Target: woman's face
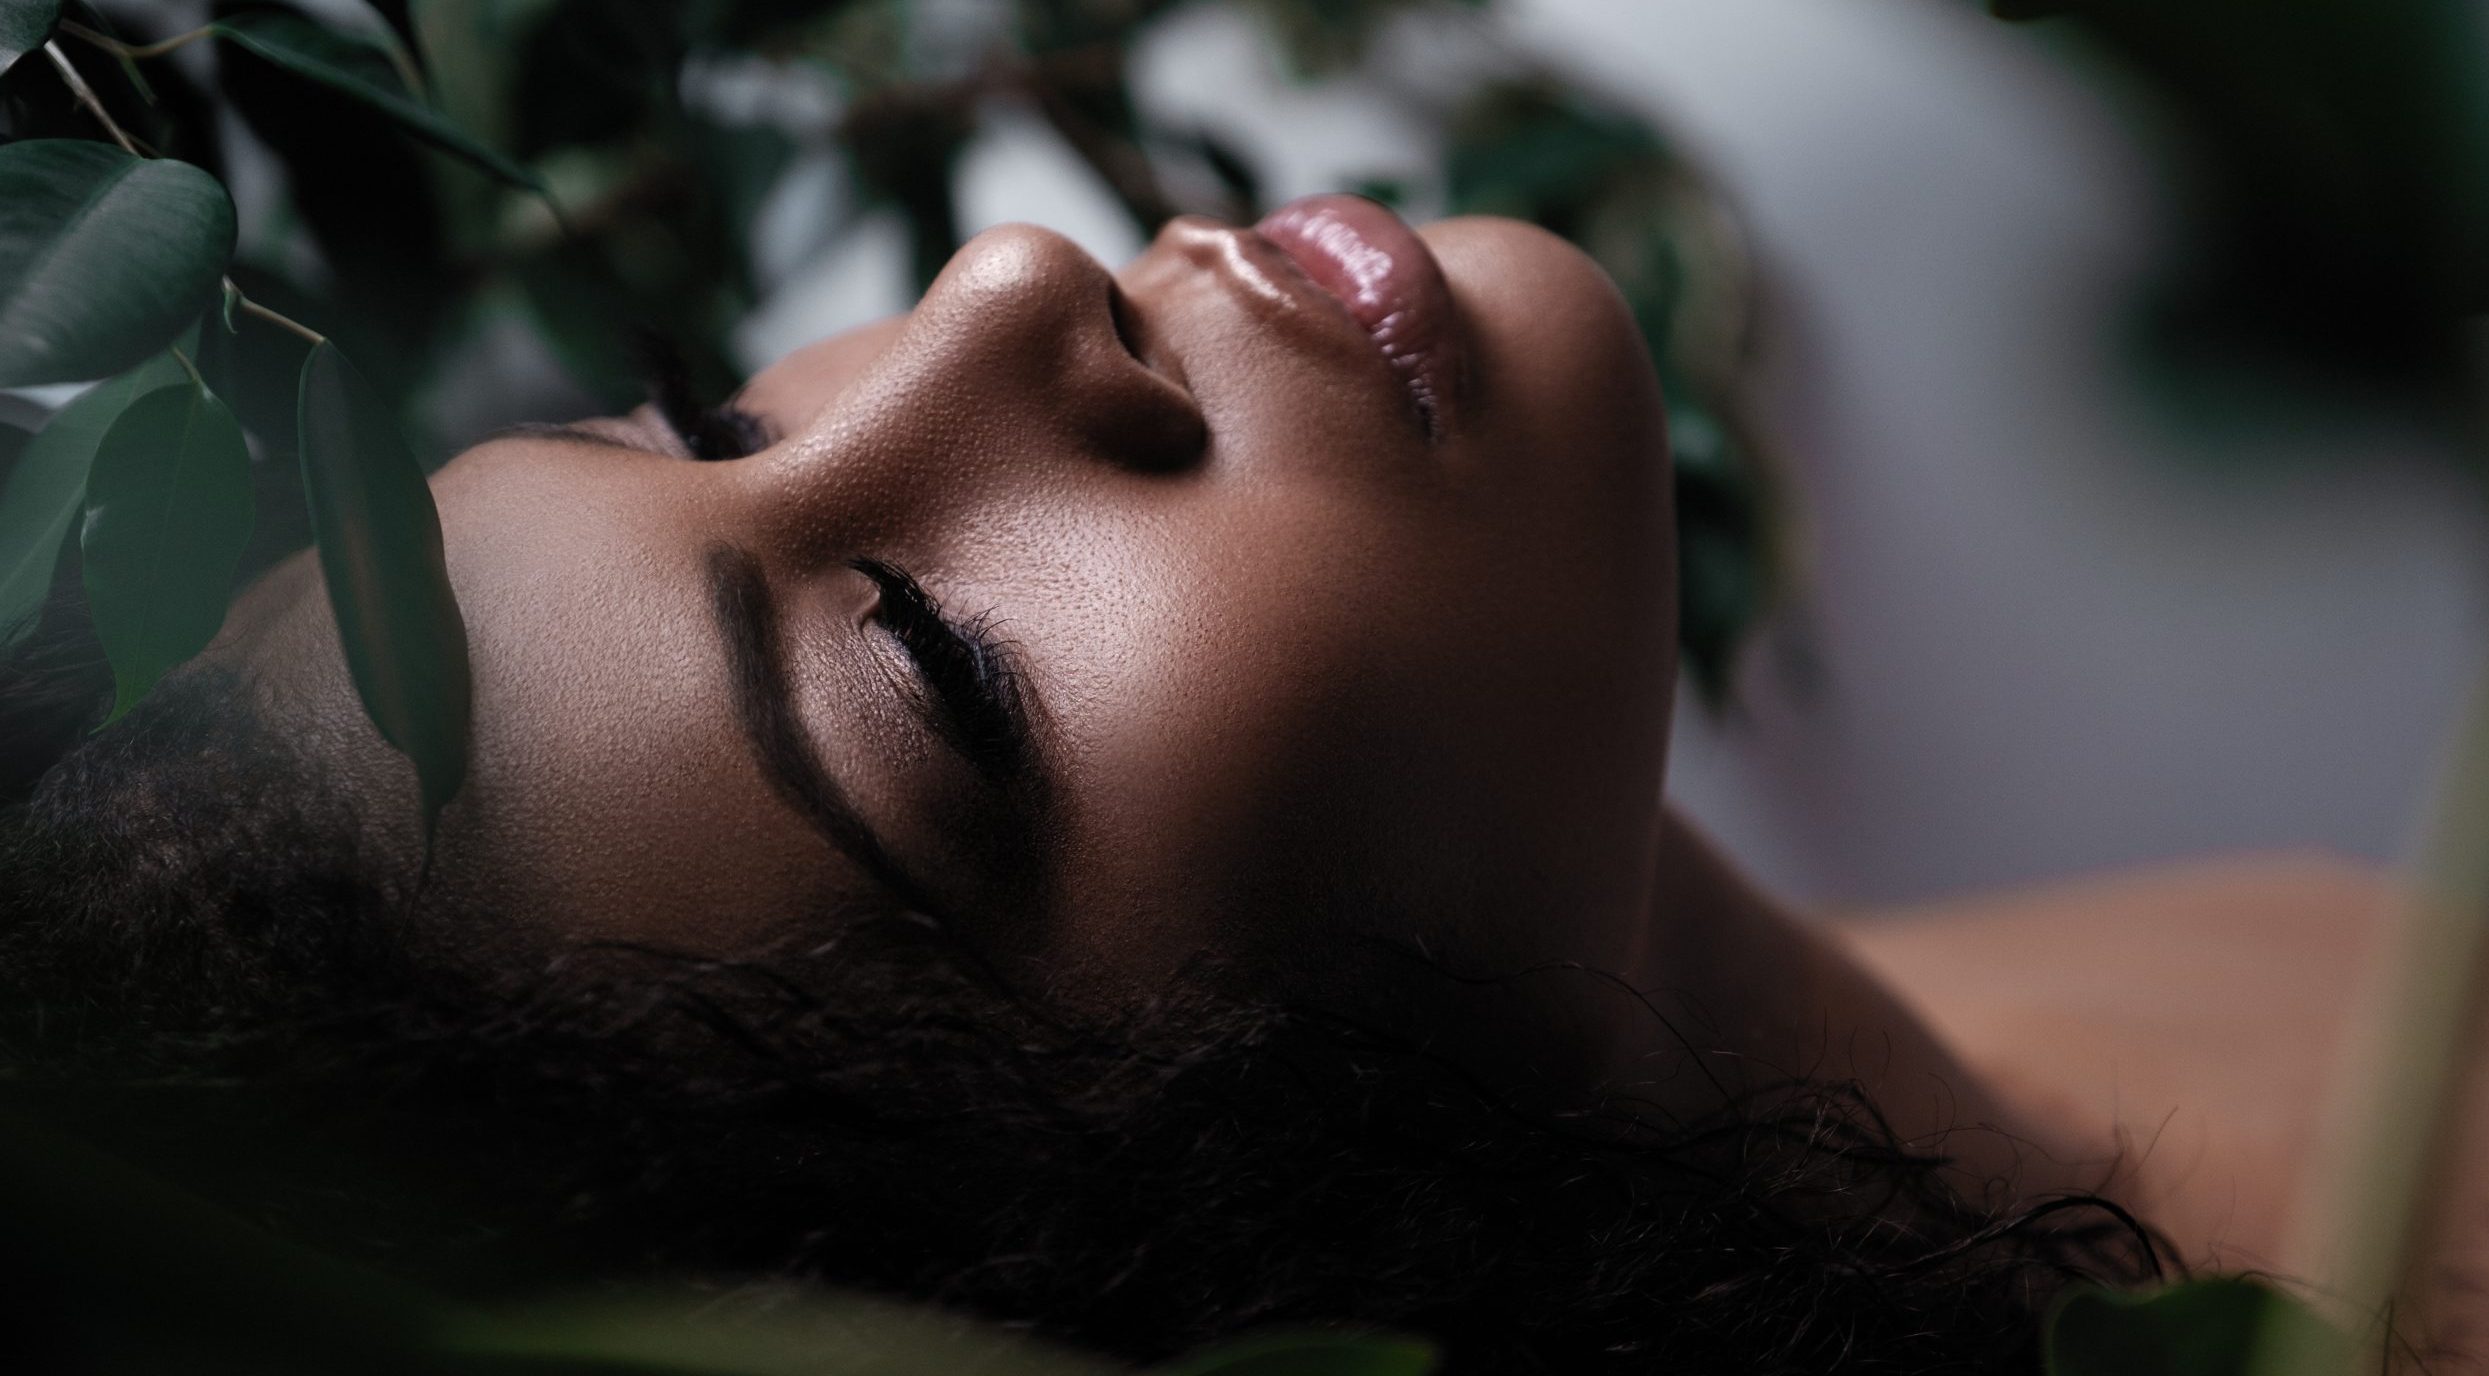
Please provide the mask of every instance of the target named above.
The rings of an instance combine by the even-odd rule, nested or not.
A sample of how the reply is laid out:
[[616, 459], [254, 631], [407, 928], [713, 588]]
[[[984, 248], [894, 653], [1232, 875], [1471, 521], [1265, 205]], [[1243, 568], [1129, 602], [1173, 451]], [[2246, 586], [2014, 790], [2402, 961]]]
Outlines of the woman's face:
[[[1246, 230], [1183, 219], [1115, 273], [1050, 232], [1003, 227], [964, 246], [914, 312], [803, 348], [755, 378], [737, 402], [766, 432], [748, 457], [698, 462], [652, 412], [479, 444], [434, 478], [451, 571], [472, 640], [476, 713], [471, 778], [444, 820], [445, 854], [477, 856], [513, 910], [572, 934], [731, 951], [852, 901], [894, 900], [944, 913], [993, 950], [1088, 988], [1162, 979], [1204, 955], [1297, 995], [1368, 998], [1411, 949], [1458, 973], [1495, 974], [1554, 960], [1632, 969], [1645, 933], [1673, 668], [1673, 553], [1661, 405], [1644, 350], [1612, 285], [1572, 247], [1507, 220], [1450, 220], [1413, 235], [1370, 204], [1325, 197]], [[359, 735], [359, 773], [392, 800], [412, 799], [411, 773], [362, 731], [313, 568], [300, 560], [259, 587], [228, 633], [340, 740]]]

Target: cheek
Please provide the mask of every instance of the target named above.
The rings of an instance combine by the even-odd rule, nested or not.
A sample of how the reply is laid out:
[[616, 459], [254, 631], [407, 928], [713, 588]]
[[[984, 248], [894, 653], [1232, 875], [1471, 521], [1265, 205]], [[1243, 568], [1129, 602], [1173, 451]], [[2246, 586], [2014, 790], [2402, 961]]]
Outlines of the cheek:
[[1492, 962], [1591, 957], [1564, 931], [1503, 921], [1515, 896], [1556, 905], [1538, 829], [1577, 839], [1576, 798], [1618, 796], [1570, 777], [1572, 712], [1547, 712], [1554, 637], [1492, 558], [1493, 529], [1406, 503], [1387, 513], [1332, 493], [1280, 487], [1254, 495], [1225, 494], [1215, 512], [1147, 528], [1092, 529], [1055, 547], [1079, 550], [1101, 580], [1091, 594], [1041, 601], [1023, 627], [1066, 747], [1066, 848], [1059, 928], [1082, 956], [1130, 973], [1162, 970], [1203, 952], [1303, 963], [1350, 956], [1379, 936]]

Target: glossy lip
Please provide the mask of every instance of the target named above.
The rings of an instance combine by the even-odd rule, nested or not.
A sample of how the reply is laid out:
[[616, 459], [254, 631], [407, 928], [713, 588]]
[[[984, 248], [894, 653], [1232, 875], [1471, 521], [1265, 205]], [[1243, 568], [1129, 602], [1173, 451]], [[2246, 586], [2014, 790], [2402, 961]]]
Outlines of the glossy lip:
[[1315, 286], [1338, 302], [1368, 335], [1409, 392], [1413, 407], [1430, 440], [1444, 433], [1447, 410], [1454, 401], [1463, 363], [1458, 315], [1440, 267], [1423, 241], [1390, 209], [1360, 196], [1329, 194], [1304, 198], [1282, 206], [1260, 221], [1254, 232], [1285, 254]]

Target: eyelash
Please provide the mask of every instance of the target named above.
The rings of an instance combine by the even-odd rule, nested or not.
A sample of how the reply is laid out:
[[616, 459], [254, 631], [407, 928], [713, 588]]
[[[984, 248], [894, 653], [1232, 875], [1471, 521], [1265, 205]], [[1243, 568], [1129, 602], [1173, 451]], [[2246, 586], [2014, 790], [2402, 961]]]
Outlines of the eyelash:
[[989, 614], [962, 623], [945, 616], [938, 602], [905, 571], [877, 559], [857, 558], [849, 565], [870, 580], [881, 594], [876, 616], [910, 656], [935, 698], [954, 741], [989, 777], [1008, 778], [1022, 773], [1030, 744], [1017, 668], [1009, 647], [994, 634]]
[[[1024, 773], [1030, 746], [1017, 672], [1009, 649], [993, 634], [989, 617], [955, 623], [910, 574], [881, 560], [858, 558], [850, 565], [874, 583], [880, 594], [879, 619], [907, 653], [938, 704], [949, 734], [970, 760], [991, 777], [1011, 779]], [[720, 461], [746, 457], [770, 443], [760, 418], [729, 403], [701, 404], [680, 350], [669, 338], [649, 331], [638, 340], [646, 387], [659, 415], [696, 461]]]
[[637, 340], [643, 378], [651, 402], [694, 460], [721, 461], [746, 457], [766, 447], [770, 439], [761, 419], [729, 402], [710, 404], [701, 401], [682, 351], [669, 337], [646, 331]]

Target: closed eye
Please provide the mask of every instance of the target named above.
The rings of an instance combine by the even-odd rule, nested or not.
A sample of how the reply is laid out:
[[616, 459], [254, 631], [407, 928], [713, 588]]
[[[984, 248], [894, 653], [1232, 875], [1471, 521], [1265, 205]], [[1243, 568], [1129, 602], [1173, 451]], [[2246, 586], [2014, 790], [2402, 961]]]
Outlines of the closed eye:
[[650, 332], [639, 337], [638, 346], [645, 384], [653, 407], [693, 460], [720, 461], [745, 457], [767, 447], [771, 440], [761, 419], [728, 401], [712, 403], [703, 401], [680, 348], [664, 336]]
[[957, 622], [905, 571], [879, 560], [859, 557], [849, 565], [873, 583], [880, 594], [876, 617], [912, 660], [929, 694], [934, 726], [979, 772], [998, 782], [1021, 782], [1031, 774], [1031, 737], [1021, 679], [1011, 648], [994, 634], [990, 616]]

